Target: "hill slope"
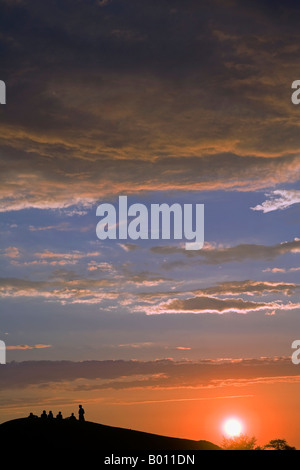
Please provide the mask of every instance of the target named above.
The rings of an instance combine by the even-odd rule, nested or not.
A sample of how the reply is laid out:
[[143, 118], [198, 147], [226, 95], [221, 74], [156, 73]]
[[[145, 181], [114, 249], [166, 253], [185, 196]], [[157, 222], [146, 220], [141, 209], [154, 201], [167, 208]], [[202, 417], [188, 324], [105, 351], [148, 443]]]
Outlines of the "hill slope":
[[152, 450], [220, 450], [219, 447], [207, 441], [196, 441], [169, 437], [137, 431], [103, 425], [97, 423], [62, 420], [49, 420], [22, 418], [0, 424], [0, 441], [2, 446], [13, 445], [29, 448], [35, 447], [51, 449], [79, 449], [120, 450], [139, 450], [143, 451]]

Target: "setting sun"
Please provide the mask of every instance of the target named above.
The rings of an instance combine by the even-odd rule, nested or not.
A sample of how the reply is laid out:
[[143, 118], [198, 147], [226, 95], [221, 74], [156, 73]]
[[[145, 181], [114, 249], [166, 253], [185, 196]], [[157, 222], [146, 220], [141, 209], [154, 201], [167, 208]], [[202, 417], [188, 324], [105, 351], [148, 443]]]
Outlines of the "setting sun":
[[243, 429], [243, 427], [242, 423], [239, 419], [235, 418], [228, 418], [224, 423], [223, 427], [225, 434], [229, 437], [234, 437], [238, 436], [242, 433]]

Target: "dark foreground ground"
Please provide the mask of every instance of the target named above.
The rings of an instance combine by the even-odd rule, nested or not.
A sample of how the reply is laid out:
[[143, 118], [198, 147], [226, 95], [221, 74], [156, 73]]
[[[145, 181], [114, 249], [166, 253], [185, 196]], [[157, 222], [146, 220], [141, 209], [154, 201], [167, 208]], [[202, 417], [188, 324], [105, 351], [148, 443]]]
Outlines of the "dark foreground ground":
[[108, 426], [86, 421], [85, 422], [62, 420], [43, 420], [39, 418], [32, 419], [26, 418], [22, 418], [0, 424], [0, 440], [2, 448], [13, 445], [16, 449], [20, 447], [30, 449], [34, 446], [43, 449], [51, 450], [56, 449], [66, 449], [75, 450], [86, 449], [113, 450], [117, 451], [124, 450], [138, 450], [142, 451], [153, 450], [221, 450], [218, 446], [204, 440], [197, 441], [168, 437], [126, 429]]

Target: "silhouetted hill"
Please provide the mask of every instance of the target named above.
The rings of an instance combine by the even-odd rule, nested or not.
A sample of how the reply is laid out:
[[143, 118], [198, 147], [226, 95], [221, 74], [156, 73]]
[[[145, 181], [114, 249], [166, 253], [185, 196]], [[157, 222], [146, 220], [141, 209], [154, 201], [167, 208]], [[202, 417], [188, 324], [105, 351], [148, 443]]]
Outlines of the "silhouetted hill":
[[142, 451], [153, 450], [221, 450], [219, 447], [207, 441], [202, 440], [198, 441], [168, 437], [137, 431], [109, 426], [87, 421], [83, 422], [64, 420], [43, 420], [39, 418], [32, 419], [26, 418], [20, 418], [0, 424], [0, 440], [2, 448], [13, 445], [16, 449], [22, 447], [29, 449], [35, 448], [52, 450], [55, 449], [88, 449], [111, 450], [119, 451], [122, 450], [138, 450]]

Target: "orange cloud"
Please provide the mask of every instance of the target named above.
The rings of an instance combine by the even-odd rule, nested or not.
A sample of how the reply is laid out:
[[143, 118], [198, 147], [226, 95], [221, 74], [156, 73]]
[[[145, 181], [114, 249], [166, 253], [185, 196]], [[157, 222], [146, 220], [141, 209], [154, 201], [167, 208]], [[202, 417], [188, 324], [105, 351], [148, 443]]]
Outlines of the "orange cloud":
[[4, 256], [8, 257], [9, 258], [18, 258], [20, 256], [20, 252], [18, 248], [16, 247], [10, 246], [12, 247], [8, 247], [5, 249], [3, 251]]
[[6, 348], [6, 349], [11, 350], [19, 350], [36, 349], [40, 349], [52, 347], [52, 345], [39, 344], [31, 345], [21, 344], [23, 345], [15, 345], [11, 346], [7, 345]]

